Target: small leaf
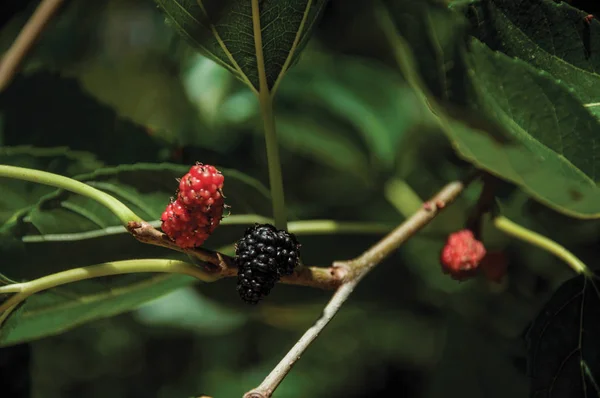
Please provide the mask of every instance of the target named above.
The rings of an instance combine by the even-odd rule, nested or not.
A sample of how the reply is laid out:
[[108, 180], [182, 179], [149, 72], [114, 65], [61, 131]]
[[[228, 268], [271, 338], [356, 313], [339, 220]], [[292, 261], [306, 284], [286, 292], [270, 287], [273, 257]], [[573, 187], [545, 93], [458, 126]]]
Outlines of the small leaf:
[[528, 365], [532, 386], [532, 397], [557, 397], [597, 398], [600, 394], [600, 329], [600, 289], [598, 275], [589, 278], [579, 276], [566, 281], [553, 295], [535, 320], [528, 334]]
[[[175, 28], [200, 51], [222, 65], [252, 88], [259, 90], [258, 66], [254, 39], [252, 1], [248, 0], [155, 0], [165, 13]], [[260, 21], [266, 78], [269, 89], [273, 88], [296, 60], [309, 39], [310, 33], [322, 11], [327, 0], [260, 0], [259, 4], [260, 10]]]

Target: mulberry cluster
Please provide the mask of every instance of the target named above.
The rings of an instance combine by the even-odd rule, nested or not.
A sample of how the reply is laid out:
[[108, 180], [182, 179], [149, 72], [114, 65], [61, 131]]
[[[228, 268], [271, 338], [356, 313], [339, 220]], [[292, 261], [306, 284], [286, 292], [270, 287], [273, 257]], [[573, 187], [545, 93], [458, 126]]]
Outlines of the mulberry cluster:
[[474, 276], [480, 263], [486, 254], [486, 250], [482, 242], [475, 238], [472, 231], [466, 229], [450, 234], [444, 247], [441, 254], [441, 261], [443, 272], [450, 275], [453, 279], [460, 280], [464, 280]]
[[181, 248], [189, 248], [201, 246], [204, 242], [213, 232], [221, 221], [224, 207], [224, 198], [222, 192], [224, 177], [214, 166], [198, 164], [190, 169], [180, 180], [179, 189], [176, 200], [167, 206], [161, 217], [163, 232]]
[[237, 242], [235, 262], [238, 269], [237, 291], [244, 302], [251, 304], [255, 304], [270, 293], [275, 284], [282, 276], [291, 275], [298, 263], [300, 246], [294, 235], [282, 230], [278, 230], [270, 224], [256, 224], [247, 229], [243, 237]]

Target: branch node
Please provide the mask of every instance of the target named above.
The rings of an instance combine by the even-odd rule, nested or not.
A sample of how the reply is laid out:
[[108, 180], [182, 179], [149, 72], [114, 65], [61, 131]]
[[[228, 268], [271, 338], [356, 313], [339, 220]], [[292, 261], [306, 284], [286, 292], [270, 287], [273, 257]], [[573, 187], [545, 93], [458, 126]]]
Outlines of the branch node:
[[351, 270], [352, 268], [348, 261], [335, 261], [332, 265], [330, 269], [330, 274], [332, 278], [336, 281], [338, 281], [340, 285], [348, 280], [351, 276]]
[[270, 397], [270, 393], [269, 395], [266, 395], [260, 392], [254, 391], [250, 391], [243, 396], [243, 398], [268, 398]]

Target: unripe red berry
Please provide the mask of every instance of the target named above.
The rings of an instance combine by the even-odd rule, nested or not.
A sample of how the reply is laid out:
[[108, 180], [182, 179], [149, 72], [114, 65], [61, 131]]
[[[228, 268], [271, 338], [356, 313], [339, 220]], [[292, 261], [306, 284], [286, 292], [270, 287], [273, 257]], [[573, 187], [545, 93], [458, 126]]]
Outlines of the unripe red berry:
[[474, 276], [481, 261], [484, 257], [486, 253], [483, 243], [476, 239], [471, 231], [466, 229], [451, 234], [448, 238], [446, 244], [442, 250], [441, 257], [441, 261], [443, 272], [450, 275], [453, 279], [460, 280], [464, 280]]
[[214, 166], [197, 164], [191, 167], [190, 171], [184, 175], [180, 181], [179, 187], [178, 198], [167, 206], [161, 217], [163, 232], [181, 248], [191, 248], [201, 246], [204, 242], [214, 231], [221, 221], [225, 205], [222, 192], [224, 177]]

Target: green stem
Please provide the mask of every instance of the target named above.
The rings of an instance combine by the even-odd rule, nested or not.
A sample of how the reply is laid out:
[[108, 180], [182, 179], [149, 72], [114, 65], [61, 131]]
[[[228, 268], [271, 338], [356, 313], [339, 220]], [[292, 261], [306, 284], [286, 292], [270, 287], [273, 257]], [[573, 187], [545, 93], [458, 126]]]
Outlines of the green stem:
[[287, 229], [287, 221], [283, 183], [278, 145], [273, 108], [273, 99], [268, 86], [265, 65], [265, 61], [263, 51], [260, 16], [259, 0], [252, 0], [252, 10], [253, 28], [259, 83], [258, 99], [265, 132], [266, 147], [269, 172], [270, 188], [272, 200], [274, 224], [277, 229]]
[[295, 221], [289, 222], [289, 231], [297, 235], [340, 234], [385, 234], [393, 230], [395, 226], [387, 224], [381, 223], [353, 222], [343, 222], [331, 220], [307, 220], [303, 221]]
[[[302, 220], [289, 222], [288, 231], [300, 235], [311, 235], [341, 233], [354, 234], [366, 234], [371, 233], [375, 234], [386, 233], [392, 230], [396, 226], [391, 224], [367, 222], [352, 222], [329, 220]], [[22, 237], [23, 242], [30, 243], [34, 243], [58, 241], [62, 242], [67, 241], [74, 241], [90, 239], [112, 235], [127, 233], [127, 229], [121, 226], [115, 226], [96, 230], [74, 233], [59, 234], [27, 235]], [[257, 223], [273, 223], [272, 219], [258, 215], [250, 214], [245, 215], [233, 215], [228, 217], [221, 222], [221, 225], [251, 225]], [[149, 222], [149, 224], [156, 228], [160, 226], [160, 220]]]
[[129, 221], [136, 221], [140, 222], [143, 220], [138, 216], [124, 204], [117, 199], [110, 195], [79, 181], [63, 176], [39, 170], [10, 166], [4, 165], [0, 165], [0, 177], [18, 179], [47, 185], [62, 189], [85, 196], [97, 201], [105, 206], [115, 214], [125, 226]]
[[572, 253], [561, 245], [546, 237], [517, 224], [503, 216], [498, 216], [493, 221], [494, 225], [499, 229], [509, 235], [538, 247], [553, 254], [564, 261], [576, 272], [589, 277], [593, 274], [586, 265]]
[[420, 197], [405, 180], [398, 179], [392, 179], [385, 185], [384, 192], [386, 198], [398, 211], [401, 214], [406, 218], [408, 218], [423, 206], [423, 201]]
[[114, 275], [134, 273], [170, 273], [181, 274], [191, 276], [203, 281], [210, 282], [217, 280], [220, 276], [207, 273], [199, 267], [189, 263], [174, 260], [156, 259], [138, 259], [136, 260], [130, 260], [110, 262], [84, 267], [72, 269], [42, 277], [31, 281], [17, 284], [0, 287], [0, 293], [9, 293], [17, 291], [17, 293], [0, 305], [0, 313], [14, 306], [33, 294], [62, 285], [88, 279]]

